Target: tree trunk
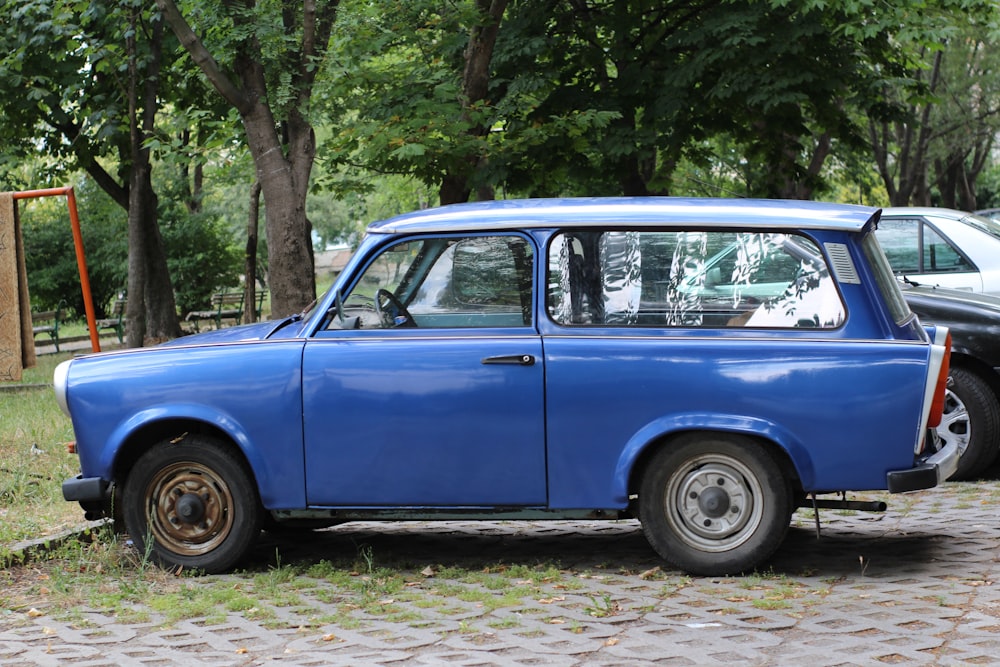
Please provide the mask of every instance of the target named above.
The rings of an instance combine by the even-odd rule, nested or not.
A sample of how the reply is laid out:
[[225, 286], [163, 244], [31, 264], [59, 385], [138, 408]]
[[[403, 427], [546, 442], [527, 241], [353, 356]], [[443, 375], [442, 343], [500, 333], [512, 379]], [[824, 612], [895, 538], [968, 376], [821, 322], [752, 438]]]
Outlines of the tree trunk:
[[279, 123], [268, 103], [272, 96], [268, 89], [261, 46], [257, 39], [253, 1], [222, 3], [235, 29], [240, 33], [232, 66], [233, 78], [222, 68], [184, 18], [173, 0], [156, 0], [156, 4], [181, 43], [220, 95], [240, 114], [266, 206], [265, 223], [269, 253], [269, 277], [272, 317], [279, 318], [300, 312], [315, 299], [315, 280], [311, 242], [311, 230], [305, 209], [309, 178], [315, 154], [315, 136], [306, 116], [315, 79], [328, 45], [339, 1], [331, 0], [323, 3], [312, 1], [301, 3], [301, 16], [293, 3], [283, 3], [280, 19], [288, 35], [300, 31], [301, 43], [288, 46], [285, 54], [289, 67], [283, 74], [290, 75], [296, 100]]
[[[487, 100], [490, 77], [490, 66], [501, 21], [506, 10], [509, 0], [475, 0], [481, 22], [470, 30], [469, 41], [464, 53], [465, 63], [462, 82], [462, 97], [463, 113], [473, 105]], [[469, 200], [477, 172], [484, 172], [489, 162], [484, 155], [468, 155], [461, 161], [462, 171], [450, 171], [443, 176], [439, 190], [440, 204], [460, 203]], [[475, 188], [480, 199], [493, 198], [493, 188], [487, 184], [480, 183]], [[468, 133], [475, 137], [486, 137], [490, 128], [478, 123], [469, 128]]]
[[280, 318], [303, 311], [315, 298], [315, 274], [311, 249], [311, 229], [306, 215], [305, 204], [311, 168], [315, 151], [315, 140], [311, 127], [304, 123], [288, 122], [288, 158], [284, 153], [274, 130], [274, 120], [265, 104], [255, 103], [249, 113], [242, 115], [248, 142], [256, 167], [257, 176], [265, 202], [265, 229], [267, 234], [269, 278], [271, 293], [271, 313], [273, 318]]
[[256, 274], [257, 252], [259, 221], [259, 207], [261, 188], [259, 181], [255, 180], [251, 188], [250, 197], [244, 272], [244, 322], [249, 323], [256, 322]]
[[140, 79], [136, 41], [140, 10], [136, 9], [131, 15], [131, 29], [127, 42], [129, 56], [128, 73], [128, 91], [131, 169], [128, 196], [128, 300], [126, 314], [126, 343], [128, 347], [142, 347], [146, 342], [155, 343], [180, 336], [180, 330], [174, 297], [161, 236], [158, 227], [157, 198], [152, 186], [149, 150], [142, 145], [154, 128], [157, 109], [157, 91], [163, 33], [162, 21], [154, 21], [150, 33], [150, 57], [147, 69], [142, 76], [141, 128], [139, 94]]

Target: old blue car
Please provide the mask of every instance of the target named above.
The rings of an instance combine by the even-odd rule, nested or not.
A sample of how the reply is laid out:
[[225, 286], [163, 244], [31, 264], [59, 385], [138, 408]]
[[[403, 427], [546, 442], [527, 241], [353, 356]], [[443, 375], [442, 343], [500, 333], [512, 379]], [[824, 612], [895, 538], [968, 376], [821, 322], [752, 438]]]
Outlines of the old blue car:
[[883, 503], [819, 496], [851, 490], [911, 491], [935, 486], [954, 472], [959, 458], [954, 441], [935, 450], [927, 435], [942, 413], [950, 345], [946, 328], [923, 327], [906, 303], [873, 233], [880, 211], [866, 207], [787, 201], [642, 198], [496, 201], [429, 209], [373, 224], [343, 273], [309, 313], [189, 336], [156, 347], [85, 356], [61, 364], [55, 374], [56, 396], [73, 423], [83, 473], [63, 486], [65, 499], [80, 502], [89, 517], [114, 516], [140, 548], [162, 565], [221, 572], [239, 563], [262, 529], [382, 519], [639, 519], [652, 548], [669, 563], [691, 573], [718, 575], [756, 569], [780, 546], [798, 505], [883, 510]]

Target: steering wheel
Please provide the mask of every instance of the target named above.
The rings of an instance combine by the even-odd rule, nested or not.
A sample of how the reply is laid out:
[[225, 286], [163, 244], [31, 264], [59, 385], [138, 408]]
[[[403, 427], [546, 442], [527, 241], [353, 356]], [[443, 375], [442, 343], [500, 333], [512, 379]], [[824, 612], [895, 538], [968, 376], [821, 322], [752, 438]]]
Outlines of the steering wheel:
[[391, 292], [381, 287], [375, 294], [374, 307], [380, 318], [384, 328], [412, 328], [416, 327], [415, 321], [400, 300]]

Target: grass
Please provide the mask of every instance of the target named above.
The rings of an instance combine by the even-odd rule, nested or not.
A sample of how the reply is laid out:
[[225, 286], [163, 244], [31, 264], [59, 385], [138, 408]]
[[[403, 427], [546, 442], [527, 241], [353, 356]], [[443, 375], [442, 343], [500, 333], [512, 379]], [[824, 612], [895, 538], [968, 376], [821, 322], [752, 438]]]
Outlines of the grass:
[[0, 555], [18, 542], [56, 533], [82, 522], [82, 512], [77, 504], [64, 501], [61, 494], [62, 481], [79, 473], [79, 458], [67, 452], [67, 443], [73, 440], [71, 421], [59, 409], [51, 388], [52, 373], [58, 362], [70, 358], [70, 353], [49, 355], [39, 355], [36, 367], [25, 370], [20, 383], [5, 383], [0, 389]]

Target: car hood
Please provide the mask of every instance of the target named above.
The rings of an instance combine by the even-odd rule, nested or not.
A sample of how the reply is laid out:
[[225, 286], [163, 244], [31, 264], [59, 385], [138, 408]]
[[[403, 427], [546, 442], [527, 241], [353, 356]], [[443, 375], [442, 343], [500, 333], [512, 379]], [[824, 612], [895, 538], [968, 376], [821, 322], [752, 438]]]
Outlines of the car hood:
[[973, 292], [926, 286], [904, 286], [903, 293], [910, 308], [919, 318], [921, 323], [947, 326], [952, 334], [952, 354], [959, 353], [974, 358], [991, 367], [1000, 368], [1000, 298]]
[[957, 309], [986, 314], [994, 314], [1000, 319], [1000, 297], [975, 292], [938, 287], [927, 285], [909, 285], [905, 284], [901, 286], [904, 295], [912, 310], [914, 302], [931, 309], [943, 309], [951, 311]]
[[295, 338], [302, 329], [302, 322], [300, 316], [295, 316], [284, 320], [273, 320], [218, 329], [185, 336], [163, 343], [161, 346], [191, 345], [254, 341], [269, 338], [275, 333], [280, 333], [280, 338]]

